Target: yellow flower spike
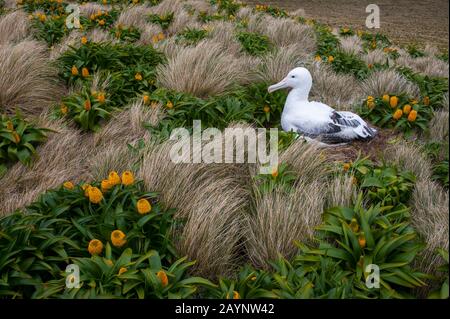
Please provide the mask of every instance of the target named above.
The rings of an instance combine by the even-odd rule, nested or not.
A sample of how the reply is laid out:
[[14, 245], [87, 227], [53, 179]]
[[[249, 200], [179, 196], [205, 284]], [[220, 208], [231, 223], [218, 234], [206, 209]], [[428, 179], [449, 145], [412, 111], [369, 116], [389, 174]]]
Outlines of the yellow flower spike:
[[155, 36], [152, 36], [152, 41], [155, 45], [158, 41], [159, 42], [158, 36], [157, 35], [153, 35]]
[[358, 183], [358, 179], [357, 178], [353, 176], [352, 179], [352, 184], [357, 185]]
[[65, 115], [66, 114], [68, 113], [68, 107], [66, 105], [62, 104], [60, 108], [61, 113]]
[[402, 116], [403, 115], [403, 111], [400, 109], [398, 109], [394, 112], [393, 117], [395, 120], [399, 120]]
[[84, 192], [84, 194], [87, 198], [88, 196], [89, 188], [92, 186], [89, 184], [83, 184], [82, 187], [81, 187]]
[[390, 97], [390, 106], [393, 108], [397, 107], [398, 103], [398, 97], [394, 96]]
[[106, 99], [105, 94], [101, 92], [101, 93], [98, 94], [97, 97], [98, 102], [102, 104], [104, 103]]
[[161, 281], [162, 286], [165, 287], [168, 285], [168, 279], [167, 274], [163, 271], [165, 270], [161, 270], [157, 272], [157, 276]]
[[71, 181], [67, 181], [63, 183], [63, 187], [70, 190], [74, 189], [74, 185]]
[[88, 190], [88, 194], [89, 200], [90, 202], [96, 204], [100, 203], [103, 198], [103, 194], [102, 194], [101, 190], [96, 187], [90, 187]]
[[418, 104], [418, 101], [415, 99], [413, 99], [409, 102], [413, 105]]
[[343, 167], [344, 171], [348, 171], [350, 169], [351, 165], [350, 163], [344, 163]]
[[102, 192], [106, 192], [112, 188], [113, 186], [108, 179], [104, 179], [106, 180], [102, 180], [101, 185], [101, 190]]
[[315, 55], [315, 61], [319, 62], [323, 60], [322, 59], [321, 56], [317, 55], [316, 57]]
[[277, 178], [279, 173], [278, 172], [278, 168], [273, 168], [271, 174], [271, 175], [274, 179]]
[[72, 66], [71, 70], [71, 74], [74, 76], [77, 76], [79, 73], [78, 68], [76, 66]]
[[12, 122], [10, 121], [8, 121], [6, 127], [7, 125], [7, 129], [11, 131], [15, 130], [14, 129], [14, 126]]
[[42, 22], [45, 22], [46, 20], [46, 15], [42, 14], [39, 16], [39, 20]]
[[111, 185], [113, 186], [117, 185], [121, 183], [121, 179], [117, 172], [115, 171], [111, 171], [109, 174], [108, 179]]
[[96, 17], [95, 14], [91, 14], [90, 16], [90, 20], [95, 20]]
[[426, 95], [423, 99], [424, 106], [425, 105], [427, 106], [430, 105], [430, 98], [427, 96]]
[[106, 22], [104, 21], [106, 20], [102, 19], [98, 21], [98, 23], [100, 26], [104, 26]]
[[359, 230], [359, 225], [356, 219], [354, 217], [351, 221], [350, 225], [349, 226], [354, 233], [357, 233]]
[[169, 100], [166, 104], [166, 106], [168, 109], [172, 109], [174, 106], [172, 102], [170, 101]]
[[144, 95], [143, 98], [143, 100], [144, 104], [148, 104], [148, 103], [150, 99], [148, 95]]
[[255, 276], [254, 276], [250, 278], [252, 279], [250, 280], [254, 281], [258, 278]]
[[240, 295], [237, 291], [233, 291], [233, 299], [240, 299]]
[[334, 57], [330, 55], [328, 58], [328, 62], [330, 63], [334, 61]]
[[88, 41], [87, 37], [83, 36], [81, 39], [81, 43], [83, 44], [86, 44]]
[[164, 33], [159, 33], [157, 36], [159, 41], [166, 39], [165, 38], [165, 37]]
[[93, 239], [89, 242], [88, 247], [88, 252], [92, 255], [100, 255], [103, 249], [103, 244], [100, 240], [96, 239]]
[[140, 81], [143, 79], [142, 75], [140, 73], [136, 73], [135, 76], [135, 80]]
[[85, 67], [83, 67], [82, 70], [82, 76], [84, 77], [88, 77], [89, 75], [89, 70]]
[[110, 259], [106, 259], [105, 262], [108, 266], [113, 266], [114, 264], [112, 260]]
[[417, 116], [417, 112], [416, 110], [412, 110], [409, 114], [408, 117], [408, 121], [410, 122], [414, 122], [416, 120]]
[[266, 105], [267, 106], [264, 106], [263, 110], [265, 113], [269, 113], [270, 111], [270, 107]]
[[409, 114], [412, 108], [411, 105], [407, 104], [405, 105], [404, 105], [403, 109], [403, 113], [407, 115]]
[[127, 268], [125, 267], [121, 267], [119, 270], [118, 274], [119, 276], [126, 272], [127, 270]]
[[139, 199], [136, 205], [137, 209], [139, 214], [143, 215], [146, 214], [150, 212], [152, 208], [150, 202], [146, 199]]
[[16, 132], [11, 133], [13, 134], [15, 144], [18, 144], [21, 140], [21, 139], [20, 135]]
[[126, 242], [126, 235], [120, 230], [114, 230], [111, 234], [111, 240], [112, 244], [116, 247], [122, 247]]
[[122, 173], [122, 184], [126, 186], [131, 185], [134, 183], [134, 177], [132, 172], [130, 171], [126, 171]]
[[89, 99], [85, 101], [84, 104], [84, 108], [86, 111], [90, 111], [91, 109], [91, 102]]
[[364, 249], [366, 246], [366, 239], [364, 235], [364, 231], [363, 233], [362, 231], [358, 238], [358, 241], [360, 248]]
[[105, 6], [108, 2], [107, 0], [103, 0], [102, 2]]
[[390, 96], [388, 94], [384, 94], [386, 95], [383, 95], [382, 100], [383, 98], [383, 102], [388, 103], [390, 102]]

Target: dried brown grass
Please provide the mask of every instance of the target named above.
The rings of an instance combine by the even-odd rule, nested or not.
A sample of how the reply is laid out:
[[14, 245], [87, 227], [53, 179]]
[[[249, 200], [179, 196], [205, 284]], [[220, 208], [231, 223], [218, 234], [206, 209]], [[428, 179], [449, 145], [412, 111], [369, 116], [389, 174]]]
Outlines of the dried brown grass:
[[399, 95], [405, 93], [409, 96], [413, 97], [418, 98], [420, 94], [419, 88], [414, 84], [409, 81], [403, 76], [398, 73], [394, 70], [382, 70], [374, 72], [366, 79], [362, 82], [361, 87], [363, 92], [365, 96], [381, 96], [384, 94], [395, 94]]
[[13, 11], [13, 12], [0, 16], [0, 45], [10, 43], [15, 43], [23, 40], [30, 36], [30, 30], [31, 26], [28, 18], [26, 13], [22, 11]]
[[57, 70], [51, 65], [45, 45], [35, 41], [24, 41], [17, 44], [0, 45], [0, 110], [7, 113], [13, 113], [16, 108], [20, 109], [24, 115], [38, 114], [52, 103], [61, 98], [64, 92], [64, 88], [59, 84], [57, 76]]

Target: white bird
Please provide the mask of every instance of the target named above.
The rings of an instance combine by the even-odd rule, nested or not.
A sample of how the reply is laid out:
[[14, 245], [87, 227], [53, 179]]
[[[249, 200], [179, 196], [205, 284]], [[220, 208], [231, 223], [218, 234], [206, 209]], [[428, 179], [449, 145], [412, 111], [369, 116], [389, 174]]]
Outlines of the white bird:
[[313, 140], [327, 144], [334, 144], [347, 143], [353, 140], [370, 140], [376, 135], [377, 131], [369, 126], [363, 119], [356, 114], [346, 111], [337, 111], [325, 104], [313, 101], [308, 101], [309, 93], [312, 86], [312, 77], [310, 73], [306, 68], [299, 67], [290, 71], [286, 77], [278, 83], [268, 87], [268, 93], [285, 88], [291, 88], [285, 103], [281, 118], [281, 125], [283, 130], [287, 132], [293, 131], [302, 135], [308, 140]]

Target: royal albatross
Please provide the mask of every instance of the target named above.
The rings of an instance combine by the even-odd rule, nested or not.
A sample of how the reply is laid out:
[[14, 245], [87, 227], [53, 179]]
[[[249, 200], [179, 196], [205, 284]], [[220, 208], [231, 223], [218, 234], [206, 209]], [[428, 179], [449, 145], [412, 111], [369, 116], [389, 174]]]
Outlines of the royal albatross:
[[371, 139], [376, 135], [377, 131], [369, 126], [362, 118], [352, 112], [342, 111], [337, 111], [325, 104], [313, 101], [308, 101], [309, 92], [312, 86], [312, 77], [310, 73], [306, 68], [299, 67], [290, 71], [286, 77], [278, 83], [273, 85], [268, 88], [269, 93], [285, 88], [291, 88], [285, 103], [281, 118], [282, 129], [287, 132], [293, 131], [301, 135], [308, 140], [312, 140], [328, 144], [336, 144], [347, 143], [354, 140], [362, 140], [366, 141]]

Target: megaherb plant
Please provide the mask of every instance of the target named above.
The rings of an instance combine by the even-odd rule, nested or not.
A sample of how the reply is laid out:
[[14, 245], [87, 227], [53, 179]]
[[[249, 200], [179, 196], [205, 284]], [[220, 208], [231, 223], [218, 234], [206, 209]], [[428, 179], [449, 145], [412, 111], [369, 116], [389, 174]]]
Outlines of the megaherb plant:
[[201, 41], [202, 40], [207, 36], [208, 32], [206, 29], [186, 28], [186, 29], [177, 34], [176, 40], [179, 44], [180, 43], [187, 45], [194, 45]]
[[[411, 268], [410, 264], [423, 247], [416, 233], [407, 220], [409, 216], [408, 209], [404, 208], [393, 210], [389, 207], [384, 207], [378, 204], [367, 209], [363, 208], [363, 197], [361, 193], [353, 208], [338, 207], [329, 209], [324, 214], [323, 224], [318, 227], [317, 241], [319, 242], [318, 247], [310, 247], [300, 243], [301, 255], [297, 257], [297, 261], [314, 265], [320, 262], [321, 257], [331, 258], [340, 264], [344, 271], [348, 271], [354, 283], [354, 287], [359, 291], [361, 296], [387, 298], [403, 298], [409, 296], [409, 290], [418, 287], [422, 287], [426, 285], [423, 280], [428, 276]], [[365, 283], [369, 272], [366, 267], [373, 264], [380, 269], [380, 285], [379, 289], [368, 288]]]
[[18, 0], [17, 5], [22, 7], [26, 12], [31, 13], [38, 11], [42, 11], [46, 15], [51, 15], [64, 14], [67, 3], [60, 0], [51, 1], [37, 0]]
[[134, 42], [140, 39], [141, 34], [139, 30], [139, 29], [132, 27], [133, 26], [127, 27], [119, 25], [115, 28], [111, 28], [110, 33], [117, 39], [127, 42]]
[[50, 16], [41, 13], [37, 13], [32, 16], [33, 27], [36, 29], [35, 36], [38, 40], [42, 40], [46, 42], [48, 46], [52, 46], [60, 41], [63, 37], [69, 33], [69, 31], [65, 25], [67, 16], [66, 14]]
[[247, 53], [254, 56], [261, 56], [267, 53], [271, 50], [272, 46], [270, 41], [267, 36], [251, 32], [239, 31], [236, 36], [242, 47], [242, 50]]
[[403, 132], [406, 136], [410, 136], [415, 131], [428, 131], [428, 124], [434, 114], [433, 109], [430, 105], [429, 99], [424, 98], [423, 101], [418, 101], [405, 95], [395, 96], [397, 95], [384, 94], [383, 96], [379, 97], [368, 96], [359, 109], [359, 114], [366, 118], [372, 123], [380, 127], [386, 127], [395, 128]]
[[29, 164], [36, 153], [36, 147], [40, 144], [46, 141], [48, 132], [53, 131], [46, 128], [40, 128], [24, 119], [19, 113], [14, 116], [10, 117], [6, 115], [1, 115], [0, 120], [0, 174], [5, 171], [7, 166], [16, 162], [19, 161], [24, 164]]
[[160, 26], [163, 30], [167, 30], [174, 18], [174, 13], [172, 12], [162, 15], [154, 14], [152, 14], [148, 16], [148, 21], [154, 24], [156, 24]]
[[443, 259], [445, 263], [445, 264], [442, 265], [437, 269], [442, 275], [443, 280], [439, 289], [434, 291], [430, 294], [428, 298], [433, 299], [448, 299], [449, 297], [449, 252], [443, 249], [438, 249], [437, 252]]
[[[192, 264], [184, 259], [176, 260], [176, 255], [169, 237], [169, 232], [173, 222], [173, 211], [164, 211], [159, 204], [155, 193], [143, 191], [142, 182], [135, 181], [132, 173], [126, 170], [121, 176], [116, 172], [111, 172], [106, 180], [96, 183], [75, 185], [70, 182], [64, 183], [60, 188], [48, 191], [22, 212], [17, 212], [0, 219], [1, 230], [0, 235], [0, 296], [15, 298], [95, 298], [103, 297], [122, 298], [152, 298], [187, 297], [195, 293], [197, 285], [213, 285], [206, 280], [199, 278], [188, 278], [185, 272]], [[76, 278], [64, 271], [69, 264], [79, 265], [80, 273], [81, 287], [77, 289], [67, 289], [66, 282], [75, 283]]]

